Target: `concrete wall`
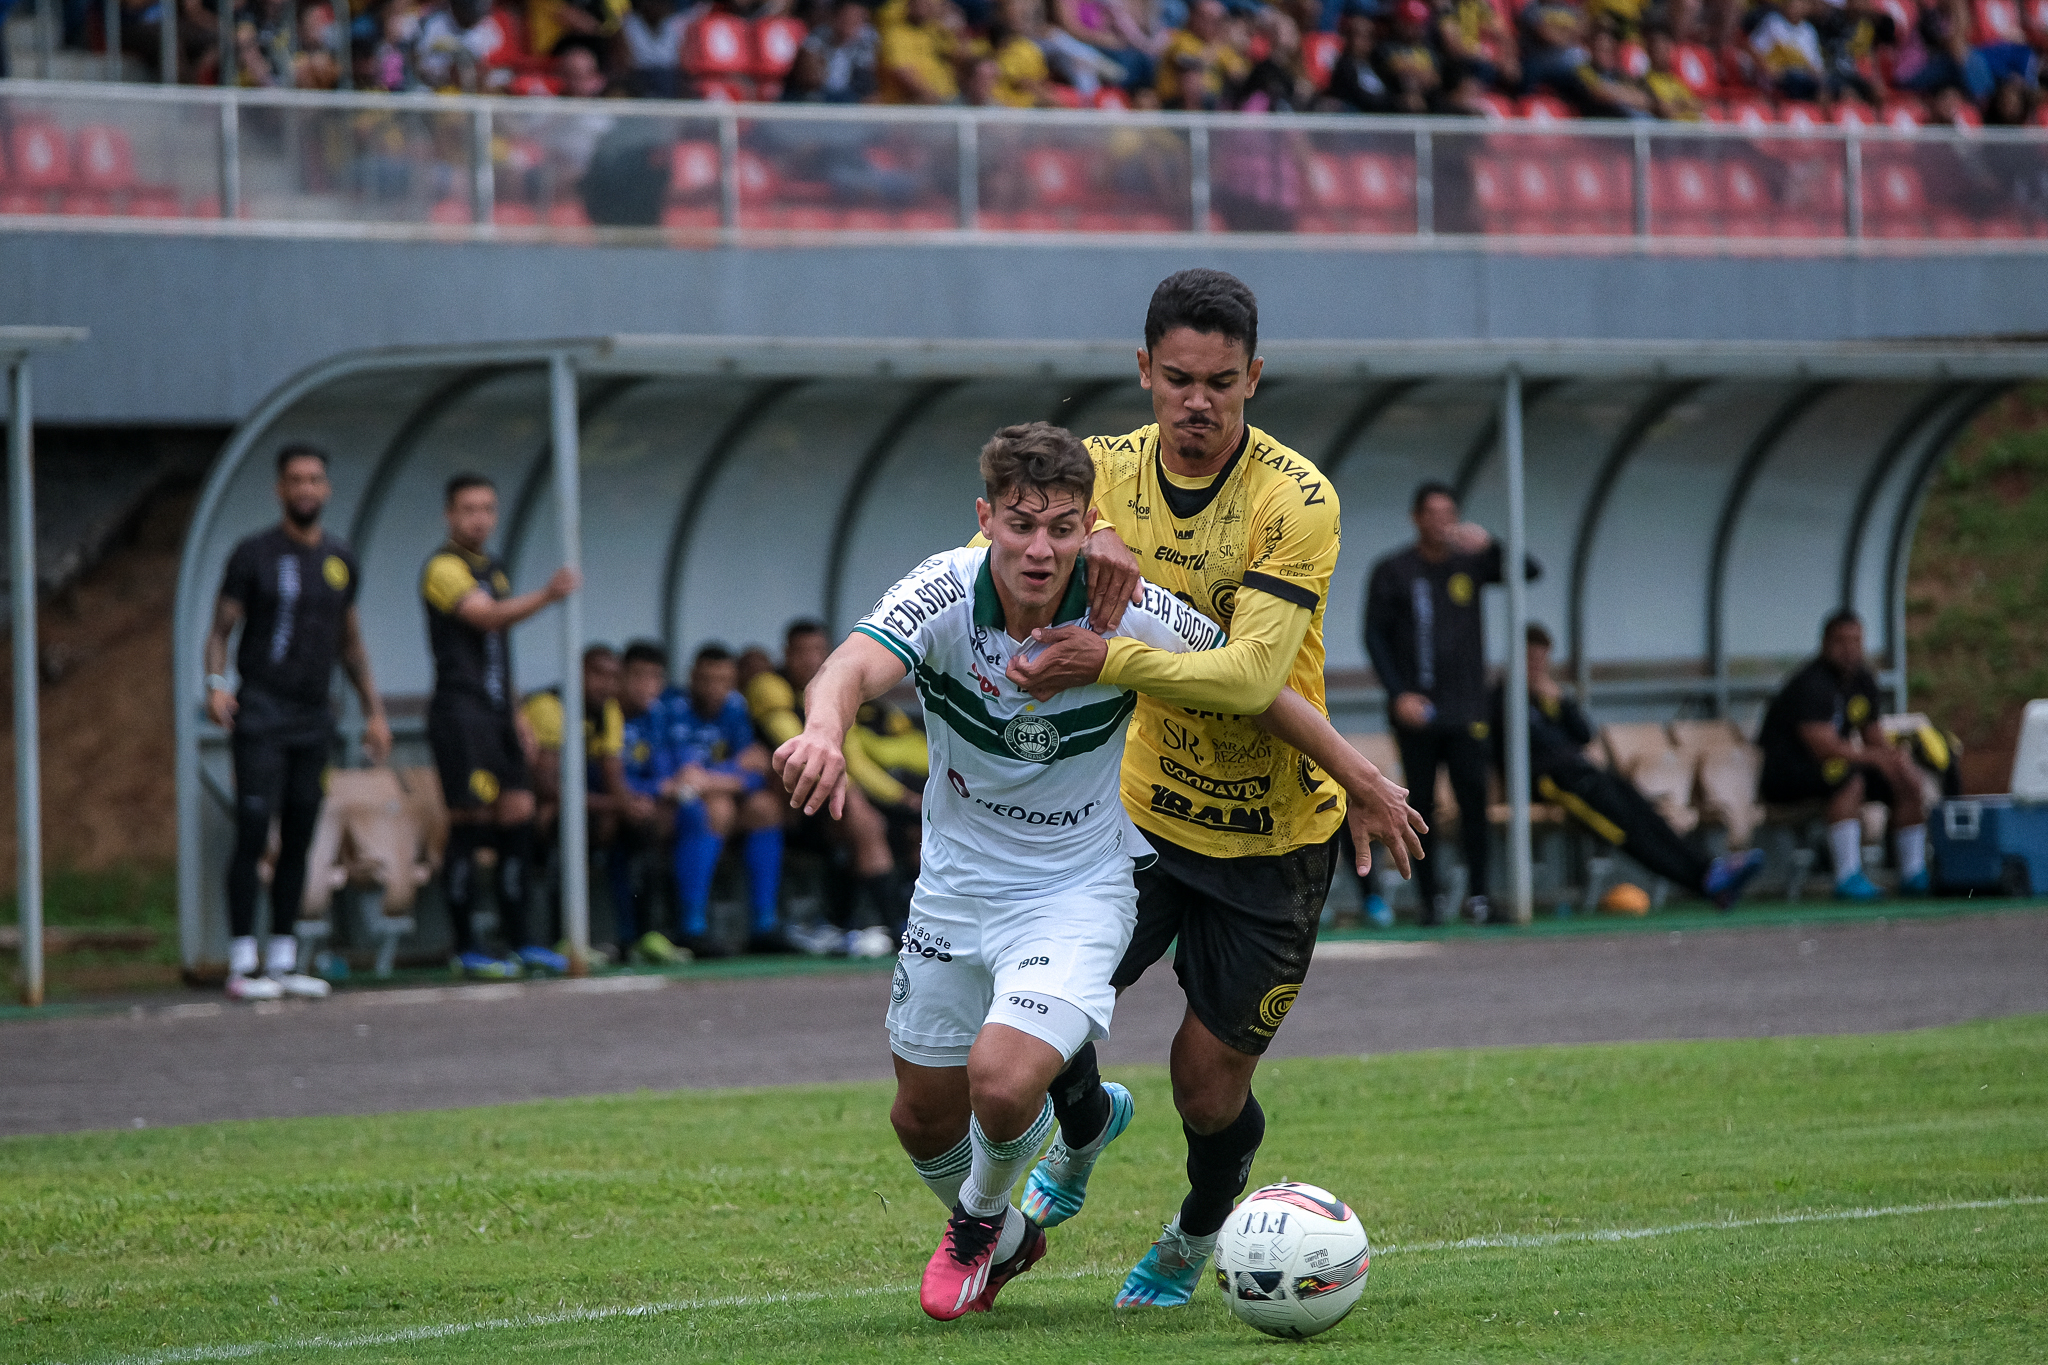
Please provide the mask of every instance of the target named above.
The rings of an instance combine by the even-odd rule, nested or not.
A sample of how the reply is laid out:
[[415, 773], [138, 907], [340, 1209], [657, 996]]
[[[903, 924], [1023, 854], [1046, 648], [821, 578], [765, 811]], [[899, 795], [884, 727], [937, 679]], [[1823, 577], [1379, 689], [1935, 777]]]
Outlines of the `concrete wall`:
[[1151, 286], [1170, 271], [1198, 263], [1233, 270], [1259, 290], [1265, 334], [1298, 338], [1532, 338], [1836, 339], [2038, 332], [2048, 288], [2048, 254], [1806, 259], [1539, 256], [1471, 249], [1356, 251], [1289, 243], [1189, 247], [1119, 244], [686, 250], [213, 238], [0, 230], [0, 322], [87, 325], [91, 342], [37, 363], [37, 415], [50, 423], [234, 423], [290, 373], [338, 352], [367, 346], [641, 332], [752, 335], [1135, 339]]

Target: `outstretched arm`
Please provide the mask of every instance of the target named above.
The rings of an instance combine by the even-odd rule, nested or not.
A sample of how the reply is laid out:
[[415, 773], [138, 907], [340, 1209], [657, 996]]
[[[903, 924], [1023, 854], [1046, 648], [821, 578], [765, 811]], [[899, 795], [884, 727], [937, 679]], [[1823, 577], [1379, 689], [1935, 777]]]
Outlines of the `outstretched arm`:
[[457, 603], [454, 612], [464, 623], [478, 630], [488, 632], [504, 629], [522, 622], [546, 607], [571, 595], [580, 585], [580, 576], [575, 569], [565, 566], [557, 570], [543, 588], [506, 599], [495, 599], [480, 587], [472, 590]]
[[1267, 709], [1284, 686], [1310, 626], [1311, 610], [1256, 589], [1241, 591], [1229, 638], [1221, 649], [1176, 654], [1127, 637], [1105, 640], [1079, 624], [1033, 632], [1046, 647], [1029, 661], [1013, 657], [1006, 676], [1042, 701], [1066, 688], [1099, 681], [1137, 691], [1177, 706], [1236, 714], [1257, 714]]
[[806, 689], [804, 730], [778, 747], [771, 762], [789, 794], [791, 806], [810, 815], [827, 806], [835, 820], [844, 813], [846, 779], [845, 739], [862, 703], [884, 694], [906, 675], [907, 667], [888, 647], [858, 631], [833, 652]]
[[1347, 818], [1353, 833], [1359, 875], [1364, 876], [1371, 868], [1370, 841], [1376, 839], [1385, 846], [1403, 879], [1411, 876], [1411, 860], [1424, 857], [1419, 837], [1429, 827], [1407, 801], [1407, 790], [1392, 781], [1338, 733], [1319, 709], [1290, 688], [1284, 688], [1266, 712], [1251, 718], [1255, 725], [1306, 755], [1339, 783], [1349, 798]]

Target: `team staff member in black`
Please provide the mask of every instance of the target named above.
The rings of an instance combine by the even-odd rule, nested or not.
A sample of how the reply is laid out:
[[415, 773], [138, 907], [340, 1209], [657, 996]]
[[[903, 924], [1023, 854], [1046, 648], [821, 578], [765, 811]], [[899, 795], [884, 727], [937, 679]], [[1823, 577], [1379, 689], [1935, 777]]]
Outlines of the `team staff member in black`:
[[1877, 682], [1865, 663], [1863, 626], [1854, 612], [1843, 608], [1823, 624], [1821, 653], [1789, 678], [1767, 708], [1758, 738], [1763, 757], [1759, 799], [1771, 805], [1826, 801], [1837, 898], [1872, 901], [1883, 894], [1863, 873], [1860, 811], [1865, 800], [1890, 806], [1900, 892], [1924, 895], [1930, 886], [1925, 857], [1925, 805], [1915, 764], [1887, 740], [1881, 728]]
[[[477, 977], [511, 977], [528, 968], [564, 973], [568, 962], [551, 949], [529, 940], [528, 902], [535, 806], [528, 760], [534, 740], [514, 702], [506, 630], [577, 590], [581, 579], [573, 568], [560, 567], [542, 589], [513, 597], [505, 568], [486, 548], [497, 522], [498, 500], [494, 484], [479, 473], [461, 473], [448, 480], [444, 508], [450, 539], [425, 562], [420, 583], [436, 679], [428, 710], [427, 733], [452, 819], [443, 880], [460, 972]], [[503, 961], [477, 949], [471, 924], [477, 849], [491, 844], [497, 851], [497, 896], [502, 934], [517, 956]]]
[[[1489, 919], [1487, 790], [1488, 736], [1484, 630], [1479, 588], [1503, 581], [1503, 547], [1484, 527], [1460, 522], [1457, 497], [1448, 485], [1431, 481], [1419, 486], [1410, 505], [1417, 543], [1376, 562], [1369, 577], [1365, 618], [1365, 648], [1391, 701], [1389, 711], [1412, 807], [1434, 828], [1438, 765], [1447, 767], [1460, 814], [1460, 840], [1468, 875], [1465, 909], [1476, 924]], [[1433, 833], [1423, 835], [1425, 856], [1417, 872], [1425, 924], [1455, 919], [1454, 908], [1439, 903]], [[1542, 571], [1532, 556], [1526, 565], [1527, 578], [1534, 581]]]
[[[372, 763], [382, 763], [390, 750], [391, 734], [374, 684], [354, 605], [358, 587], [357, 561], [347, 546], [324, 532], [320, 519], [331, 493], [325, 453], [308, 445], [290, 445], [277, 455], [277, 493], [284, 517], [276, 527], [241, 542], [229, 557], [204, 653], [208, 714], [231, 738], [236, 790], [236, 839], [226, 878], [231, 941], [228, 995], [238, 999], [276, 999], [285, 994], [316, 998], [329, 994], [327, 982], [298, 970], [294, 929], [303, 894], [308, 849], [317, 819], [335, 730], [328, 689], [338, 660], [361, 698], [365, 719], [363, 746]], [[262, 976], [255, 930], [258, 871], [274, 816], [280, 822], [280, 850], [271, 885], [272, 925]], [[238, 625], [243, 628], [236, 656], [239, 692], [226, 677], [229, 642]]]
[[[1531, 796], [1560, 806], [1600, 838], [1621, 849], [1649, 871], [1686, 890], [1704, 896], [1722, 910], [1731, 909], [1745, 884], [1762, 868], [1763, 856], [1759, 849], [1708, 859], [1688, 845], [1632, 783], [1589, 762], [1582, 752], [1594, 733], [1582, 710], [1560, 690], [1551, 670], [1552, 638], [1543, 626], [1531, 623], [1526, 632]], [[1505, 774], [1505, 682], [1491, 689], [1490, 712], [1493, 762]]]

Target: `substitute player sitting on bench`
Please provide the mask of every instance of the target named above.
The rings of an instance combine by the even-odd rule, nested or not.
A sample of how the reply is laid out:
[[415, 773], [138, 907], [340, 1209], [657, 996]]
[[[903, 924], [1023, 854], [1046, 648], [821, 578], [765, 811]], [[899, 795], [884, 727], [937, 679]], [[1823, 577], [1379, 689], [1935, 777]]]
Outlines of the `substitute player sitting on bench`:
[[[1592, 738], [1592, 729], [1580, 708], [1563, 694], [1551, 671], [1552, 638], [1544, 627], [1532, 623], [1526, 631], [1531, 798], [1556, 804], [1605, 841], [1616, 846], [1655, 875], [1706, 898], [1724, 911], [1732, 907], [1745, 885], [1762, 868], [1763, 856], [1758, 849], [1707, 859], [1684, 842], [1631, 781], [1589, 763], [1582, 752]], [[1505, 682], [1492, 688], [1490, 709], [1495, 764], [1505, 773]]]

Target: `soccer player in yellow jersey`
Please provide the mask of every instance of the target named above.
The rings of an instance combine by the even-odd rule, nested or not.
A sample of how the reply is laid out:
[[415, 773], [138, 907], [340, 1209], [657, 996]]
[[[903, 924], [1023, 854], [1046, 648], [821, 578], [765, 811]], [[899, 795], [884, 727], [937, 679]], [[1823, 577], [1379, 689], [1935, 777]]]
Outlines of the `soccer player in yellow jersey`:
[[[1249, 1085], [1254, 1071], [1305, 979], [1351, 793], [1360, 864], [1369, 857], [1365, 836], [1384, 842], [1404, 876], [1423, 827], [1398, 788], [1345, 746], [1320, 753], [1329, 770], [1252, 721], [1286, 685], [1324, 710], [1322, 617], [1339, 546], [1338, 496], [1310, 461], [1245, 422], [1244, 406], [1259, 384], [1256, 298], [1241, 281], [1216, 270], [1184, 270], [1161, 283], [1150, 302], [1138, 367], [1158, 421], [1129, 434], [1088, 441], [1098, 472], [1093, 508], [1101, 523], [1086, 549], [1091, 622], [1112, 630], [1141, 573], [1225, 625], [1226, 648], [1188, 656], [1152, 651], [1075, 626], [1040, 632], [1046, 650], [1008, 675], [1035, 696], [1098, 680], [1140, 691], [1120, 779], [1126, 810], [1160, 855], [1138, 878], [1138, 920], [1130, 948], [1112, 980], [1121, 991], [1178, 942], [1174, 966], [1189, 1004], [1171, 1051], [1172, 1082], [1188, 1145], [1190, 1191], [1173, 1221], [1124, 1282], [1118, 1305], [1176, 1306], [1188, 1302], [1263, 1137], [1265, 1119]], [[1092, 1133], [1093, 1114], [1060, 1113], [1061, 1137], [1032, 1174], [1024, 1211], [1047, 1226], [1077, 1212], [1086, 1177], [1066, 1157]], [[1078, 1054], [1053, 1086], [1054, 1102], [1098, 1091], [1092, 1046]]]

